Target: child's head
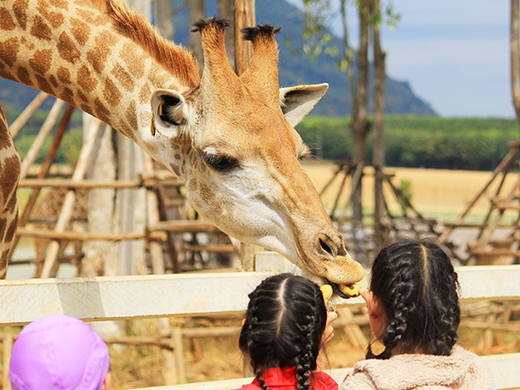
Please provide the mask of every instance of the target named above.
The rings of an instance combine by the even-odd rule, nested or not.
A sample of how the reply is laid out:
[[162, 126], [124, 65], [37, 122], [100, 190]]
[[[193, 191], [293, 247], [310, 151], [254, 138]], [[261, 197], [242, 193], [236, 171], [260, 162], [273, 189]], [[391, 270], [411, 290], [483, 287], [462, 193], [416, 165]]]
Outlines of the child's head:
[[101, 390], [105, 382], [109, 368], [109, 354], [107, 346], [100, 336], [85, 323], [78, 319], [64, 315], [51, 315], [36, 320], [25, 327], [20, 334], [13, 347], [10, 365], [9, 377], [14, 390]]
[[458, 286], [457, 275], [447, 253], [437, 244], [426, 241], [404, 241], [391, 244], [380, 252], [373, 263], [370, 286], [369, 314], [372, 318], [379, 311], [383, 319], [381, 334], [376, 334], [385, 346], [385, 351], [377, 356], [373, 355], [369, 347], [367, 358], [390, 358], [393, 349], [397, 347], [400, 353], [419, 353], [435, 355], [449, 355], [458, 338], [457, 331], [460, 321], [460, 310], [457, 291]]
[[298, 389], [308, 389], [311, 372], [316, 369], [316, 362], [320, 347], [321, 338], [325, 328], [327, 314], [323, 297], [320, 289], [316, 284], [305, 278], [286, 273], [267, 278], [249, 295], [250, 300], [239, 340], [240, 349], [249, 355], [256, 377], [263, 388], [268, 389], [260, 372], [265, 369], [278, 367], [282, 368], [296, 366]]

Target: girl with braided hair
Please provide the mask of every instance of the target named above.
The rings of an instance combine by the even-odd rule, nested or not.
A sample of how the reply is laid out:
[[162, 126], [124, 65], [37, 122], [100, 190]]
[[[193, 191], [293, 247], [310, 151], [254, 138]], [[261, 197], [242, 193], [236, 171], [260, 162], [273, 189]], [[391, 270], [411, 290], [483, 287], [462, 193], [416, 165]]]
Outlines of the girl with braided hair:
[[379, 253], [372, 266], [370, 291], [362, 290], [361, 294], [367, 303], [370, 326], [375, 337], [380, 340], [385, 349], [379, 354], [374, 353], [369, 345], [366, 360], [356, 363], [352, 374], [348, 375], [340, 388], [346, 390], [390, 389], [394, 390], [415, 389], [451, 389], [484, 390], [493, 389], [492, 380], [483, 363], [479, 357], [457, 345], [457, 332], [460, 321], [457, 275], [447, 253], [437, 244], [427, 241], [402, 241], [391, 244]]
[[239, 339], [240, 350], [248, 355], [256, 378], [251, 384], [243, 386], [242, 390], [338, 390], [338, 385], [327, 373], [316, 371], [318, 354], [322, 346], [332, 338], [333, 330], [330, 323], [337, 318], [337, 313], [327, 313], [323, 296], [319, 286], [307, 279], [287, 273], [266, 278], [249, 296], [250, 300]]

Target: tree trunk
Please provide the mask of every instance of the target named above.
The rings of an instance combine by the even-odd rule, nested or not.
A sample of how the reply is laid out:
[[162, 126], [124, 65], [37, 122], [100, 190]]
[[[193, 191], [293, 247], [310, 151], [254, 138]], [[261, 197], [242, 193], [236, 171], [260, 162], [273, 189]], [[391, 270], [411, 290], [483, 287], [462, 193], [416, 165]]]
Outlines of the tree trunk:
[[[188, 0], [188, 6], [189, 18], [190, 26], [197, 21], [205, 18], [205, 4], [204, 0]], [[203, 57], [203, 53], [201, 43], [201, 35], [198, 33], [190, 33], [188, 47], [194, 54], [197, 60], [201, 66], [200, 68], [202, 71]]]
[[163, 37], [170, 40], [174, 40], [173, 8], [170, 0], [155, 0], [155, 19], [156, 25], [160, 32]]
[[520, 125], [520, 40], [519, 36], [520, 30], [520, 21], [519, 0], [511, 0], [510, 42], [511, 64], [511, 79], [513, 103], [517, 119]]
[[345, 57], [347, 64], [347, 72], [348, 76], [350, 97], [351, 103], [352, 121], [354, 121], [357, 115], [358, 107], [358, 101], [356, 91], [356, 87], [355, 83], [354, 74], [353, 62], [354, 54], [352, 49], [349, 44], [348, 31], [348, 22], [346, 4], [346, 0], [341, 0], [341, 13], [342, 17], [343, 37], [343, 42]]
[[[360, 34], [360, 42], [357, 59], [358, 69], [357, 74], [358, 78], [357, 89], [357, 112], [353, 112], [352, 120], [351, 124], [352, 128], [352, 148], [351, 155], [352, 163], [354, 167], [364, 163], [366, 158], [366, 140], [370, 126], [368, 119], [368, 82], [369, 70], [368, 53], [369, 31], [369, 9], [367, 1], [362, 1], [359, 6]], [[353, 221], [361, 223], [363, 218], [362, 207], [362, 174], [360, 181], [354, 190], [352, 199], [353, 215]]]
[[[386, 75], [385, 74], [385, 54], [382, 49], [380, 35], [380, 23], [373, 26], [374, 48], [374, 113], [374, 143], [373, 162], [375, 169], [375, 205], [374, 214], [375, 234], [376, 242], [381, 246], [385, 240], [385, 229], [382, 223], [384, 217], [383, 178], [383, 170], [385, 163], [384, 124]], [[372, 14], [380, 12], [380, 0], [374, 0]]]
[[[226, 19], [231, 22], [231, 26], [235, 25], [235, 0], [218, 0], [217, 2], [218, 12], [221, 17]], [[226, 29], [225, 40], [226, 50], [229, 62], [234, 69], [235, 67], [235, 33], [234, 28]]]

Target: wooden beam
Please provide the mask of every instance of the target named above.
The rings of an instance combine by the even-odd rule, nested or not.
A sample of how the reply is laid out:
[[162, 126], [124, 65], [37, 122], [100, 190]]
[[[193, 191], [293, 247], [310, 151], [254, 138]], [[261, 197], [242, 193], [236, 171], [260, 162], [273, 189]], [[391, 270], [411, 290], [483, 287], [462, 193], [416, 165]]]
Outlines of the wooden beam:
[[[246, 307], [248, 294], [264, 279], [278, 271], [267, 272], [244, 272], [213, 274], [202, 273], [190, 274], [134, 276], [61, 279], [48, 279], [10, 280], [0, 281], [0, 294], [3, 298], [0, 302], [0, 325], [23, 324], [50, 313], [63, 313], [87, 320], [104, 320], [225, 313], [243, 311]], [[520, 264], [509, 266], [487, 266], [461, 267], [457, 268], [461, 287], [460, 296], [462, 300], [513, 299], [520, 297]], [[338, 306], [349, 305], [363, 305], [364, 301], [360, 298], [345, 300], [338, 298], [332, 302]]]
[[244, 311], [247, 307], [248, 295], [261, 281], [274, 273], [253, 273], [238, 272], [218, 274], [186, 274], [106, 277], [53, 279], [0, 280], [0, 294], [3, 298], [0, 302], [0, 325], [15, 325], [24, 324], [48, 314], [62, 313], [86, 320], [115, 320], [158, 317], [195, 315]]
[[[520, 352], [513, 354], [508, 354], [485, 356], [482, 357], [494, 380], [495, 389], [510, 389], [520, 387], [520, 376], [518, 373], [518, 368], [520, 365]], [[177, 385], [134, 389], [135, 390], [226, 390], [240, 388], [241, 386], [252, 382], [253, 378], [241, 378], [237, 379]], [[352, 368], [343, 368], [339, 369], [325, 370], [337, 382], [341, 384], [347, 374], [351, 373]]]

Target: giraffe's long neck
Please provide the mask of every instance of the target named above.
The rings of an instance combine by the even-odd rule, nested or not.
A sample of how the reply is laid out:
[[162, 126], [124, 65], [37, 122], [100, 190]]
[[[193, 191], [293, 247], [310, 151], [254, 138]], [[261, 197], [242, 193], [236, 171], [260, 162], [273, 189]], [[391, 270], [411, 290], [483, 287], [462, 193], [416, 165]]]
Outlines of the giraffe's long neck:
[[17, 190], [21, 167], [20, 159], [8, 130], [7, 123], [2, 106], [0, 103], [0, 279], [4, 279], [7, 271], [7, 264], [15, 234], [18, 218], [18, 211]]
[[135, 141], [149, 153], [152, 148], [153, 140], [148, 139], [151, 115], [150, 100], [154, 88], [174, 88], [182, 93], [190, 88], [181, 78], [168, 73], [140, 44], [125, 36], [115, 28], [111, 19], [103, 10], [93, 4], [95, 0], [4, 0], [0, 5], [0, 77], [10, 79], [49, 93], [95, 116]]

